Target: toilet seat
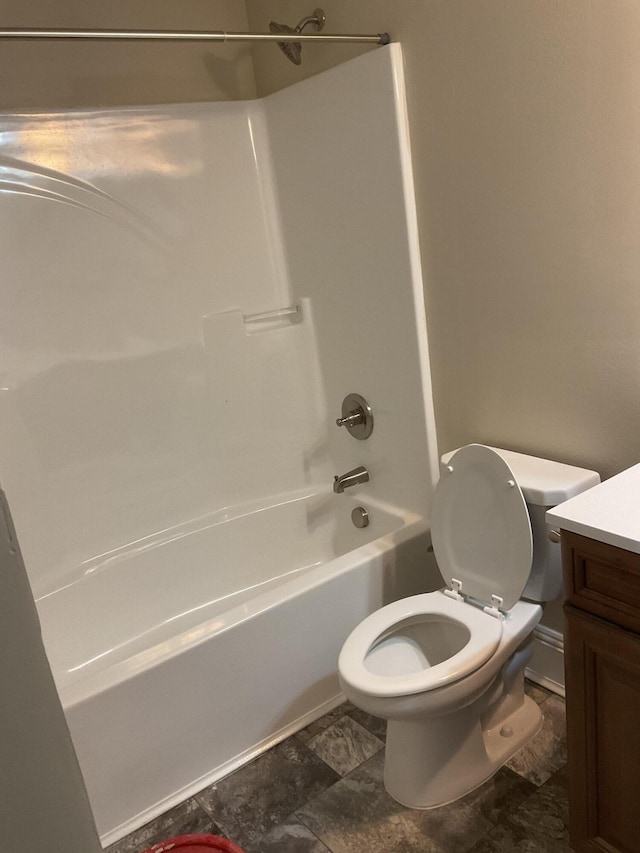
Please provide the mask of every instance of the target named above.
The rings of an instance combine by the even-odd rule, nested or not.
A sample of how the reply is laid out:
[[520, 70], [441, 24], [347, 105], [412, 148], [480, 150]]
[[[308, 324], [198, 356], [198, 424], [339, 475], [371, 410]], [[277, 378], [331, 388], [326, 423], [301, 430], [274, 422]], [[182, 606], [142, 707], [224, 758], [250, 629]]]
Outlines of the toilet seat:
[[378, 697], [417, 694], [436, 689], [462, 679], [482, 666], [496, 651], [503, 633], [503, 620], [498, 610], [510, 610], [519, 600], [530, 574], [533, 550], [531, 524], [526, 502], [509, 466], [497, 452], [483, 445], [468, 445], [454, 454], [442, 475], [435, 492], [432, 513], [432, 538], [435, 555], [443, 577], [453, 589], [410, 597], [385, 606], [365, 619], [346, 640], [339, 658], [340, 676], [360, 693]]
[[[441, 591], [409, 597], [389, 604], [369, 616], [355, 628], [344, 643], [339, 660], [340, 675], [356, 690], [372, 696], [401, 696], [436, 689], [463, 678], [483, 665], [496, 651], [503, 633], [503, 620], [494, 618], [476, 607], [446, 597]], [[400, 633], [403, 626], [428, 625], [429, 622], [452, 622], [455, 630], [466, 631], [468, 637], [458, 651], [435, 665], [426, 664], [424, 668], [406, 674], [386, 675], [367, 668], [367, 656], [388, 637], [394, 640], [394, 628]], [[411, 639], [400, 636], [395, 639], [399, 647], [399, 655], [403, 653], [402, 644], [411, 645]]]
[[495, 606], [494, 597], [500, 597], [500, 610], [510, 610], [521, 597], [530, 575], [533, 555], [533, 542], [530, 518], [525, 499], [509, 465], [496, 451], [483, 445], [473, 444], [461, 448], [449, 459], [435, 490], [432, 511], [432, 541], [435, 556], [442, 575], [448, 586], [457, 588], [459, 583], [462, 594], [486, 605]]

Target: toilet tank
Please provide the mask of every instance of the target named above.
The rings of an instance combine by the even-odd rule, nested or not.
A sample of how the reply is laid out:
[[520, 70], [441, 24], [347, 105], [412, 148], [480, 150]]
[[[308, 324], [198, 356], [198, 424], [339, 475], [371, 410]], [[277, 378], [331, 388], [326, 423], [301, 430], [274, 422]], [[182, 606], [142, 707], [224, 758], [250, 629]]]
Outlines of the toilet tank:
[[[533, 541], [533, 556], [531, 573], [522, 597], [537, 602], [551, 601], [559, 597], [562, 587], [561, 545], [548, 537], [551, 527], [546, 524], [545, 515], [547, 510], [598, 484], [601, 479], [597, 472], [512, 451], [492, 447], [507, 463], [511, 469], [526, 501], [531, 521]], [[455, 450], [440, 457], [442, 465], [446, 465]]]

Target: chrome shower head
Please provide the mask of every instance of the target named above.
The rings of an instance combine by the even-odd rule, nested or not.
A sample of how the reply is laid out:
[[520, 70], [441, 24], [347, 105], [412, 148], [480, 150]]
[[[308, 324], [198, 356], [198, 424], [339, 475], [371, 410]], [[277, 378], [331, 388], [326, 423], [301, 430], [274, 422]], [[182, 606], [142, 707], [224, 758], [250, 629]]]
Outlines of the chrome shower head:
[[[319, 32], [322, 29], [325, 23], [326, 18], [324, 12], [321, 8], [316, 8], [312, 15], [306, 16], [293, 28], [287, 25], [271, 21], [269, 25], [270, 32], [291, 35], [299, 34], [309, 25], [314, 25]], [[297, 65], [301, 65], [301, 54], [302, 46], [301, 42], [285, 41], [287, 42], [277, 42], [278, 46], [291, 62]]]
[[[300, 42], [277, 42], [278, 46], [291, 62], [297, 65], [301, 65], [301, 52], [302, 46]], [[296, 29], [290, 27], [286, 25], [271, 21], [269, 25], [270, 32], [277, 33], [296, 34]]]

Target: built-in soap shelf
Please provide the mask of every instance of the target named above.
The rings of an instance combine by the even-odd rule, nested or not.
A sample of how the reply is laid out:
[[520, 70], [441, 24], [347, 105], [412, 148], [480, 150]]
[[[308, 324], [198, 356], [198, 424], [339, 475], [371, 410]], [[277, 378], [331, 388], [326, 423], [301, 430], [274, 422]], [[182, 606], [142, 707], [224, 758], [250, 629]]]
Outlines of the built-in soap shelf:
[[[247, 358], [252, 351], [259, 359], [264, 357], [261, 340], [264, 336], [264, 346], [273, 347], [280, 336], [277, 332], [300, 326], [300, 331], [296, 334], [284, 333], [282, 346], [293, 345], [300, 337], [302, 329], [303, 315], [308, 323], [311, 318], [306, 298], [297, 303], [280, 308], [262, 312], [244, 313], [237, 308], [203, 316], [203, 328], [205, 348], [211, 352], [224, 353], [227, 359], [232, 352], [237, 352], [237, 358]], [[253, 339], [251, 343], [247, 339]]]
[[242, 316], [245, 328], [245, 333], [249, 335], [282, 329], [298, 324], [302, 322], [302, 310], [300, 304], [290, 305], [282, 308], [260, 313], [244, 314]]

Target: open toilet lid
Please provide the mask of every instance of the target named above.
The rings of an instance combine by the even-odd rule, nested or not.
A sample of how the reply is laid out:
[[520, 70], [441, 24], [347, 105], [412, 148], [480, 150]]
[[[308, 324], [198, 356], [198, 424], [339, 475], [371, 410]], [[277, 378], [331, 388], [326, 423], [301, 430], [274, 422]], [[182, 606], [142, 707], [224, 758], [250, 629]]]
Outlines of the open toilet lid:
[[462, 592], [490, 605], [492, 594], [503, 598], [503, 609], [508, 610], [518, 601], [528, 581], [532, 562], [532, 535], [529, 515], [523, 495], [508, 464], [496, 451], [482, 445], [473, 444], [462, 448], [452, 457], [442, 474], [435, 491], [432, 516], [432, 539], [434, 552], [443, 577], [450, 587], [453, 578], [462, 582]]

